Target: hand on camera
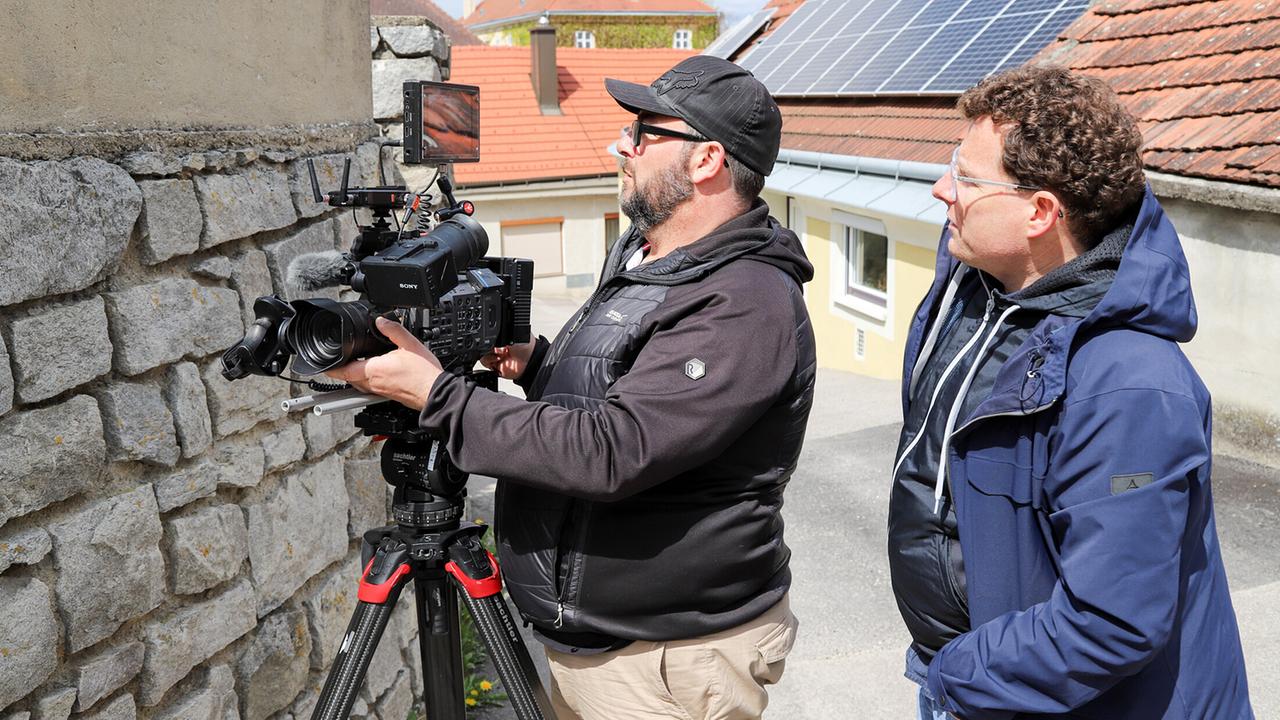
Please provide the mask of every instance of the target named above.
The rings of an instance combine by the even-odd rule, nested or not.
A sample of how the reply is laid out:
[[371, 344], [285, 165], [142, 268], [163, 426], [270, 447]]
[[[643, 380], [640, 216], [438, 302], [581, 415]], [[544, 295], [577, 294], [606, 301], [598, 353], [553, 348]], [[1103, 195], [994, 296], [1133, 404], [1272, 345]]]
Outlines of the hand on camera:
[[364, 392], [378, 395], [419, 411], [424, 408], [432, 386], [442, 370], [441, 364], [426, 346], [400, 324], [379, 316], [376, 321], [377, 330], [394, 343], [397, 349], [381, 355], [353, 362], [325, 373], [329, 377], [346, 382]]
[[526, 343], [495, 348], [480, 359], [480, 363], [487, 369], [497, 371], [502, 378], [515, 381], [522, 376], [527, 366], [536, 345], [536, 339]]

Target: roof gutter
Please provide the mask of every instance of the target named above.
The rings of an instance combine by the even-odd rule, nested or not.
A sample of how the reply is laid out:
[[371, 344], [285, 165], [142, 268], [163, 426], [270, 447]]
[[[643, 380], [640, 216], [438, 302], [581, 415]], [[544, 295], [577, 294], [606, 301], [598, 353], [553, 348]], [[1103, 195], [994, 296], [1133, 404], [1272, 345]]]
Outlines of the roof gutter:
[[467, 28], [474, 32], [483, 32], [494, 28], [540, 18], [544, 16], [552, 17], [559, 16], [614, 16], [629, 17], [633, 16], [656, 17], [682, 17], [705, 18], [719, 17], [717, 11], [689, 11], [685, 12], [669, 11], [585, 11], [567, 11], [547, 10], [466, 24]]
[[858, 174], [870, 174], [896, 179], [908, 179], [934, 183], [949, 171], [949, 165], [836, 154], [784, 149], [779, 150], [777, 161], [784, 164], [812, 167], [819, 169], [828, 168], [848, 171]]

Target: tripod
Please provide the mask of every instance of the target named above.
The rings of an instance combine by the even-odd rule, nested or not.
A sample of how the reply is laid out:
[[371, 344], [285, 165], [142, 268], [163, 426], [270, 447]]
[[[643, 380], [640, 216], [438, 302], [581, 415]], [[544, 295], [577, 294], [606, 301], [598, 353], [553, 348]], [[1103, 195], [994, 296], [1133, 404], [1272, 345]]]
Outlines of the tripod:
[[[461, 527], [467, 475], [451, 463], [441, 439], [424, 437], [416, 428], [416, 414], [406, 415], [403, 406], [384, 402], [365, 409], [356, 419], [356, 426], [392, 430], [382, 449], [383, 477], [394, 486], [393, 515], [396, 524], [365, 532], [362, 545], [362, 571], [357, 604], [311, 720], [346, 720], [404, 585], [413, 580], [426, 701], [428, 720], [462, 720], [465, 716], [458, 596], [464, 600], [519, 720], [553, 720], [555, 716], [527, 649], [502, 596], [498, 563], [479, 541], [487, 527], [474, 525]], [[318, 396], [317, 410], [324, 405], [323, 396]]]

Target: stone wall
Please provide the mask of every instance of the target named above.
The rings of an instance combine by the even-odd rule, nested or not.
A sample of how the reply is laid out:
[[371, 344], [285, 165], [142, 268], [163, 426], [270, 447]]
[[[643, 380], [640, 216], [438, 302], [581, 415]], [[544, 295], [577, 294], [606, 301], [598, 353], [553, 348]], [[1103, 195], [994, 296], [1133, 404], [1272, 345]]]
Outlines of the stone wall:
[[[350, 417], [284, 416], [279, 402], [300, 392], [287, 381], [253, 376], [230, 384], [220, 375], [219, 355], [242, 337], [252, 321], [254, 298], [273, 293], [297, 297], [283, 282], [288, 262], [301, 253], [348, 247], [356, 229], [350, 215], [313, 202], [305, 160], [314, 159], [323, 190], [337, 189], [345, 156], [353, 159], [352, 185], [399, 181], [391, 148], [381, 148], [372, 118], [336, 123], [299, 112], [281, 124], [227, 127], [192, 114], [189, 127], [130, 127], [120, 118], [107, 129], [74, 125], [31, 132], [0, 124], [0, 129], [0, 348], [0, 631], [0, 720], [249, 720], [307, 718], [355, 604], [360, 533], [387, 518], [387, 488], [379, 472], [376, 448], [356, 433]], [[420, 694], [411, 596], [404, 596], [352, 717], [403, 720]], [[61, 82], [87, 68], [48, 66]], [[351, 62], [368, 63], [361, 34]], [[309, 26], [284, 24], [276, 32], [305, 34]], [[273, 57], [244, 47], [245, 63]], [[337, 78], [353, 75], [337, 51]], [[265, 102], [250, 83], [237, 91]], [[314, 94], [336, 91], [316, 82]]]

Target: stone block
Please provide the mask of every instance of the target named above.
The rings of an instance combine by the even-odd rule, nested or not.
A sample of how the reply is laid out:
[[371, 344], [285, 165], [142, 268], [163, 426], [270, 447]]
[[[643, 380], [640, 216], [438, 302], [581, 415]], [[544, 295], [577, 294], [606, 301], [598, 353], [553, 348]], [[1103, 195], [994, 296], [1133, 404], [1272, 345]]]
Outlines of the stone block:
[[96, 653], [91, 657], [78, 661], [75, 672], [77, 692], [77, 697], [74, 709], [78, 712], [91, 708], [101, 699], [108, 696], [131, 680], [141, 671], [145, 648], [141, 642], [131, 642], [115, 647], [110, 647]]
[[414, 705], [414, 698], [412, 690], [412, 685], [407, 672], [401, 672], [391, 687], [379, 699], [375, 707], [378, 717], [384, 720], [398, 720], [402, 718], [407, 718]]
[[183, 457], [190, 458], [202, 453], [212, 445], [212, 430], [205, 388], [197, 368], [193, 363], [185, 362], [171, 367], [167, 373], [167, 382], [164, 394], [173, 416], [174, 424]]
[[136, 720], [137, 710], [133, 695], [129, 693], [124, 693], [108, 703], [94, 710], [76, 715], [76, 720]]
[[266, 720], [271, 714], [288, 707], [307, 683], [309, 667], [308, 660], [311, 650], [311, 639], [307, 630], [305, 614], [302, 610], [280, 610], [268, 616], [259, 624], [257, 632], [239, 656], [237, 676], [241, 705], [241, 717], [245, 720]]
[[257, 485], [263, 476], [263, 449], [255, 444], [233, 443], [219, 446], [212, 457], [202, 459], [176, 470], [166, 477], [156, 481], [155, 489], [158, 506], [164, 512], [186, 505], [196, 500], [213, 495], [219, 486], [250, 487]]
[[233, 269], [231, 273], [231, 286], [239, 293], [242, 316], [246, 330], [252, 327], [256, 317], [254, 306], [257, 298], [274, 294], [270, 271], [268, 267], [266, 254], [259, 250], [254, 249], [238, 254], [234, 259]]
[[146, 654], [140, 686], [140, 701], [148, 707], [158, 704], [166, 691], [186, 676], [195, 667], [254, 628], [256, 621], [253, 591], [248, 581], [240, 581], [222, 593], [206, 601], [182, 608], [166, 618], [151, 622], [143, 632]]
[[30, 565], [40, 562], [52, 549], [51, 539], [46, 531], [39, 527], [33, 527], [23, 531], [13, 531], [5, 533], [0, 533], [0, 572], [15, 564]]
[[31, 720], [31, 711], [14, 711], [14, 712], [5, 714], [4, 716], [0, 717], [0, 720]]
[[77, 396], [51, 407], [17, 413], [0, 421], [0, 482], [0, 524], [77, 494], [97, 481], [105, 463], [106, 446], [97, 402], [90, 396]]
[[115, 461], [138, 461], [157, 466], [172, 467], [178, 459], [180, 452], [174, 430], [174, 419], [162, 396], [160, 388], [152, 384], [121, 381], [106, 385], [97, 392], [102, 414], [109, 459]]
[[0, 415], [3, 415], [11, 410], [13, 406], [14, 384], [10, 363], [10, 359], [4, 340], [0, 336]]
[[[394, 684], [405, 666], [398, 643], [389, 641], [380, 642], [372, 658], [366, 675], [365, 684], [372, 698], [381, 698]], [[393, 616], [405, 613], [405, 609], [400, 609]], [[392, 628], [388, 627], [387, 632], [391, 632]]]
[[387, 524], [386, 493], [388, 485], [382, 475], [380, 459], [376, 456], [371, 458], [353, 458], [345, 461], [345, 479], [349, 501], [349, 514], [348, 531], [351, 538], [361, 537], [365, 531]]
[[304, 458], [306, 450], [306, 445], [302, 428], [298, 423], [290, 422], [274, 432], [265, 435], [262, 439], [262, 447], [265, 454], [266, 472], [270, 473], [288, 466]]
[[126, 375], [135, 375], [155, 367], [173, 362], [189, 354], [203, 356], [224, 351], [243, 337], [244, 326], [239, 313], [239, 296], [234, 290], [218, 287], [206, 287], [184, 278], [169, 278], [121, 291], [105, 294], [117, 369]]
[[49, 527], [53, 540], [53, 554], [59, 570], [56, 585], [58, 607], [65, 625], [67, 647], [72, 652], [77, 652], [111, 635], [120, 625], [157, 607], [165, 598], [164, 561], [159, 548], [162, 530], [152, 486], [147, 485], [93, 504], [68, 518]]
[[295, 593], [307, 580], [347, 554], [347, 537], [345, 527], [348, 505], [340, 458], [331, 457], [283, 478], [281, 486], [258, 501], [247, 506], [249, 533], [249, 553], [259, 615], [266, 614]]
[[195, 176], [196, 193], [205, 218], [204, 233], [201, 239], [201, 248], [206, 249], [228, 241], [246, 237], [260, 232], [287, 227], [297, 221], [297, 215], [292, 202], [287, 175], [264, 167], [252, 167], [233, 173]]
[[153, 716], [154, 720], [240, 720], [233, 674], [227, 665], [219, 665], [210, 669], [201, 687], [185, 697], [179, 698], [162, 709]]
[[251, 375], [233, 382], [224, 378], [221, 373], [221, 362], [215, 358], [205, 366], [202, 373], [211, 412], [211, 418], [215, 437], [220, 439], [248, 429], [261, 422], [273, 421], [285, 415], [280, 403], [288, 398], [289, 384], [277, 378], [255, 375]]
[[[332, 208], [325, 202], [315, 202], [308, 168], [307, 159], [299, 159], [290, 164], [290, 189], [294, 205], [300, 217], [309, 218], [319, 216]], [[315, 170], [317, 181], [323, 198], [330, 192], [340, 189], [345, 155], [333, 154], [310, 158]], [[350, 172], [349, 187], [358, 187], [363, 185], [359, 176], [359, 168], [355, 167], [353, 158], [353, 166]]]
[[315, 292], [302, 292], [290, 287], [286, 283], [287, 270], [289, 263], [302, 254], [334, 250], [334, 231], [331, 220], [323, 220], [307, 226], [286, 238], [263, 246], [276, 293], [290, 300], [300, 298], [317, 296]]
[[174, 257], [193, 253], [198, 250], [203, 223], [201, 212], [192, 181], [185, 179], [139, 180], [138, 185], [142, 193], [144, 202], [141, 218], [141, 253], [144, 264], [155, 264]]
[[371, 26], [370, 29], [370, 52], [371, 54], [376, 51], [380, 43], [380, 38], [378, 28]]
[[193, 262], [190, 266], [191, 272], [196, 275], [212, 280], [219, 281], [229, 280], [233, 273], [233, 265], [229, 258], [222, 256], [214, 256]]
[[182, 169], [182, 162], [177, 156], [160, 152], [146, 151], [136, 151], [126, 156], [121, 162], [121, 166], [131, 174], [137, 176], [156, 176], [177, 175]]
[[107, 318], [102, 298], [96, 296], [83, 301], [46, 307], [10, 323], [10, 349], [17, 395], [22, 402], [31, 403], [49, 398], [110, 372], [112, 348], [107, 329]]
[[440, 77], [440, 69], [436, 59], [429, 57], [412, 59], [377, 59], [372, 61], [372, 86], [374, 119], [379, 120], [400, 120], [403, 116], [403, 82], [407, 80], [419, 80], [438, 81]]
[[245, 519], [239, 507], [234, 505], [208, 507], [164, 521], [165, 542], [174, 593], [189, 594], [202, 592], [234, 577], [239, 571], [248, 551]]
[[[312, 459], [319, 457], [332, 451], [342, 439], [340, 433], [347, 427], [352, 426], [351, 417], [347, 414], [318, 416], [312, 413], [306, 413], [303, 418], [302, 425], [307, 448], [305, 457]], [[339, 425], [345, 426], [339, 429]]]
[[380, 144], [375, 142], [361, 144], [356, 149], [352, 170], [353, 174], [358, 173], [361, 183], [367, 186], [377, 186], [387, 184], [383, 182], [379, 171], [380, 155]]
[[67, 720], [71, 714], [78, 692], [73, 688], [60, 688], [47, 693], [36, 702], [33, 711], [33, 720]]
[[311, 667], [318, 670], [324, 670], [330, 667], [340, 646], [346, 629], [356, 605], [359, 580], [362, 571], [356, 558], [328, 572], [326, 578], [307, 596], [303, 598], [303, 606], [307, 613], [309, 631], [311, 638]]
[[379, 33], [394, 54], [400, 58], [417, 58], [430, 55], [439, 60], [448, 58], [448, 40], [441, 31], [429, 26], [396, 26], [379, 28]]
[[0, 266], [5, 269], [4, 283], [0, 283], [0, 307], [34, 298], [80, 290], [106, 277], [117, 267], [142, 206], [142, 196], [136, 184], [123, 169], [99, 159], [83, 157], [65, 161], [22, 162], [0, 157], [0, 187], [6, 188], [0, 216], [0, 238], [21, 240], [0, 243]]
[[4, 659], [0, 675], [0, 709], [24, 697], [51, 676], [58, 664], [56, 648], [58, 629], [54, 616], [49, 588], [37, 579], [0, 578], [0, 607], [5, 609], [0, 615], [0, 659]]

